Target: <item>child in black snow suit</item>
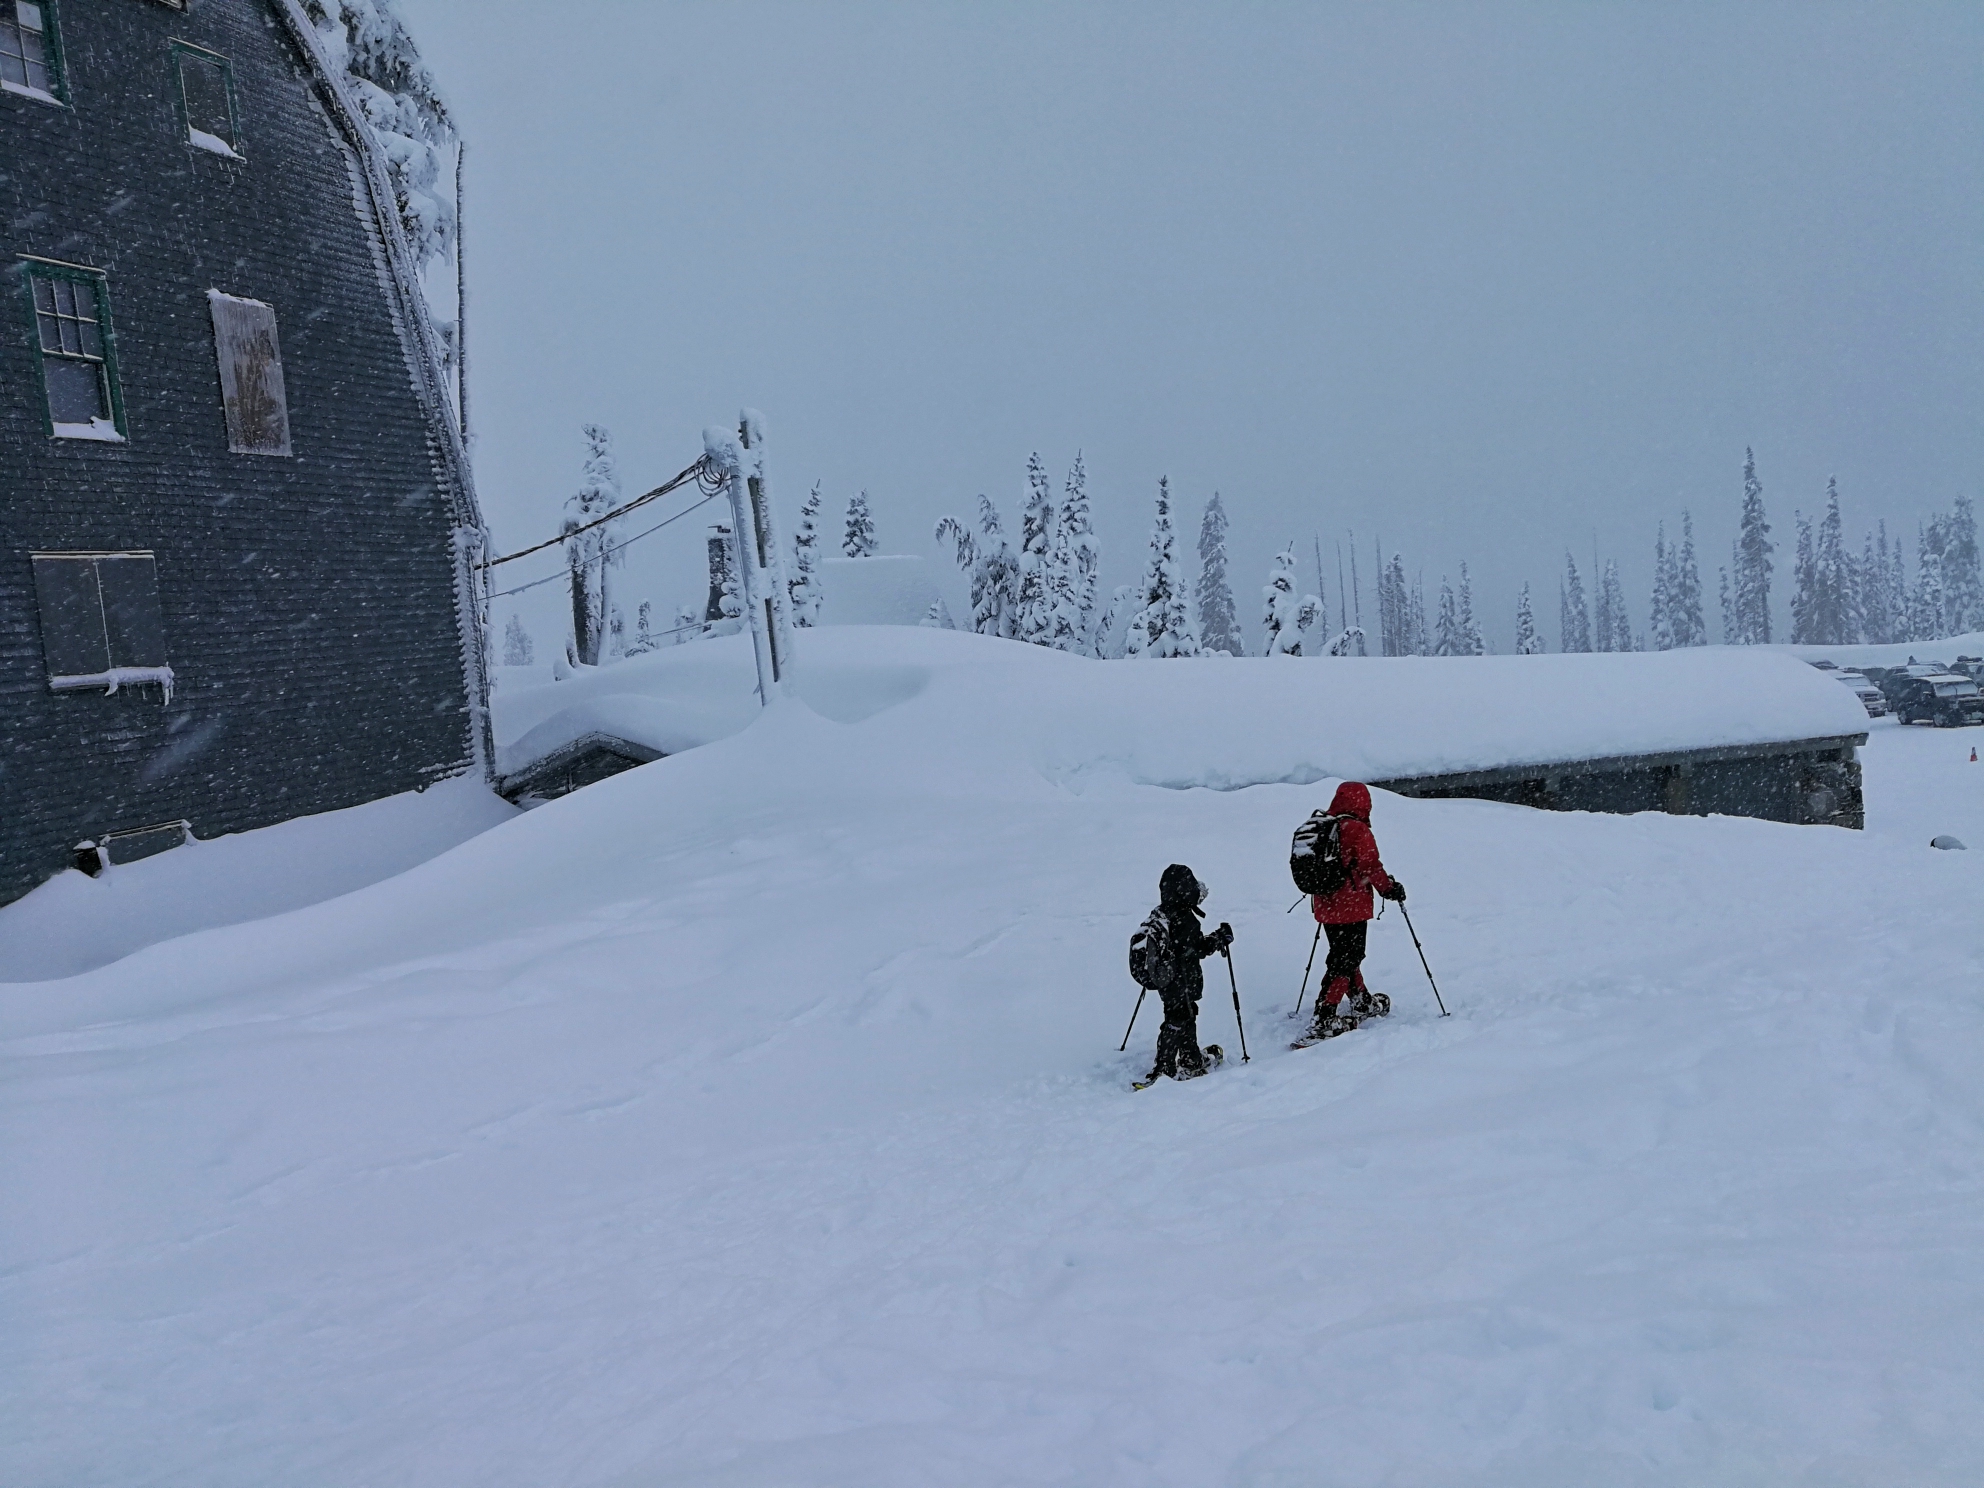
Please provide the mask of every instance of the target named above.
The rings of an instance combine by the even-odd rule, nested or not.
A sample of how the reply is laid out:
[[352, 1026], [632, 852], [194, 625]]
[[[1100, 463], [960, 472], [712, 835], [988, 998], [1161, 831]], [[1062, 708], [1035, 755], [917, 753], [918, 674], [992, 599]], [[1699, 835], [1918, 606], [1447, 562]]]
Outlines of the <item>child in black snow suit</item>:
[[1175, 1079], [1192, 1078], [1207, 1072], [1206, 1058], [1197, 1041], [1196, 1022], [1203, 986], [1201, 960], [1230, 946], [1234, 937], [1230, 925], [1223, 922], [1209, 935], [1200, 930], [1201, 904], [1207, 890], [1188, 866], [1173, 863], [1161, 874], [1159, 912], [1166, 918], [1172, 967], [1169, 979], [1160, 991], [1165, 1017], [1157, 1039], [1156, 1062], [1147, 1080], [1166, 1074]]

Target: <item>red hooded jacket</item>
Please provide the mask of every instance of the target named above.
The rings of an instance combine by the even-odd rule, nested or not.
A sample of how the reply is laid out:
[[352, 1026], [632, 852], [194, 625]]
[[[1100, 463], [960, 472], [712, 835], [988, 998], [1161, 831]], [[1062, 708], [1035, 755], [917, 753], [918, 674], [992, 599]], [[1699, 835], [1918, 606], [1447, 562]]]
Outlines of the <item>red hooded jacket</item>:
[[1372, 890], [1388, 891], [1393, 882], [1382, 864], [1375, 839], [1369, 827], [1371, 801], [1368, 787], [1356, 782], [1344, 782], [1336, 791], [1330, 807], [1331, 814], [1346, 817], [1339, 829], [1340, 848], [1350, 875], [1346, 884], [1332, 894], [1311, 896], [1315, 920], [1326, 925], [1370, 921], [1374, 912]]

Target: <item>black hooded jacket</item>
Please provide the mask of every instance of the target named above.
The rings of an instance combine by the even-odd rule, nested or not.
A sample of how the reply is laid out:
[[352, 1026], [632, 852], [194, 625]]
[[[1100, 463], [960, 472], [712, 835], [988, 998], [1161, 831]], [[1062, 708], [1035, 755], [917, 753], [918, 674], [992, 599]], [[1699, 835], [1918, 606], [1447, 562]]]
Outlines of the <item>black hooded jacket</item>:
[[1162, 995], [1166, 1002], [1187, 998], [1197, 1001], [1203, 993], [1202, 959], [1217, 952], [1217, 943], [1204, 933], [1200, 925], [1201, 885], [1188, 866], [1173, 863], [1161, 875], [1159, 908], [1169, 924], [1173, 974]]

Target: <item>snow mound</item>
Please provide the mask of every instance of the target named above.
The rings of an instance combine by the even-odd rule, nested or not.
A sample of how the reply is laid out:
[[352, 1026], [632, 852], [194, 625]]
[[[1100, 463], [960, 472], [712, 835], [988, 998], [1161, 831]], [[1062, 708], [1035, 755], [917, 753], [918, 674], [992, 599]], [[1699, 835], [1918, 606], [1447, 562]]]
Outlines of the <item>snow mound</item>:
[[[1222, 663], [1088, 663], [954, 635], [848, 632], [810, 647], [815, 678], [889, 676], [844, 725], [799, 702], [756, 711], [734, 735], [551, 801], [393, 880], [292, 914], [175, 940], [65, 983], [0, 988], [2, 1482], [11, 1483], [574, 1485], [998, 1488], [1016, 1484], [1281, 1485], [1951, 1485], [1984, 1482], [1984, 1299], [1975, 1277], [1984, 1036], [1977, 915], [1984, 856], [1929, 849], [1929, 827], [1978, 839], [1984, 801], [1961, 735], [1872, 729], [1865, 834], [1721, 818], [1613, 817], [1379, 797], [1374, 824], [1454, 1015], [1439, 1018], [1397, 912], [1372, 926], [1369, 978], [1396, 1006], [1379, 1026], [1294, 1054], [1287, 1015], [1314, 929], [1287, 907], [1287, 835], [1326, 790], [1066, 789], [1037, 763], [1212, 720], [1154, 774], [1287, 768], [1361, 663], [1263, 663], [1267, 694], [1207, 691]], [[1134, 998], [1122, 956], [1168, 861], [1189, 862], [1238, 934], [1232, 959], [1254, 1058], [1201, 1081], [1127, 1092], [1152, 1055], [1153, 1010], [1116, 1053]], [[748, 701], [749, 654], [672, 658]], [[1214, 963], [1201, 1032], [1238, 1052], [1224, 967]], [[1637, 677], [1711, 678], [1716, 660], [1611, 659]], [[1789, 722], [1807, 729], [1805, 667], [1778, 657]]]
[[1804, 660], [1832, 660], [1842, 667], [1899, 666], [1911, 660], [1952, 662], [1958, 656], [1984, 656], [1984, 632], [1972, 632], [1939, 640], [1878, 644], [1828, 645], [1786, 645], [1769, 649], [1780, 650]]
[[109, 866], [99, 878], [64, 871], [0, 911], [0, 982], [27, 982], [69, 977], [109, 964], [144, 947], [206, 929], [256, 920], [327, 900], [385, 880], [444, 852], [516, 815], [514, 808], [477, 780], [463, 777], [348, 809], [304, 817], [252, 831], [187, 842], [182, 846], [136, 862]]
[[[922, 628], [851, 626], [805, 632], [796, 639], [797, 695], [824, 718], [851, 725], [903, 706], [914, 716], [886, 726], [924, 730], [941, 755], [1004, 769], [1019, 761], [1064, 784], [1111, 775], [1140, 784], [1222, 788], [1340, 778], [1384, 779], [1718, 746], [1781, 742], [1864, 733], [1865, 711], [1836, 681], [1786, 654], [1749, 648], [1699, 648], [1659, 653], [1460, 658], [1213, 658], [1108, 663], [978, 635]], [[744, 637], [720, 637], [666, 650], [547, 686], [497, 693], [498, 750], [506, 771], [598, 728], [668, 754], [741, 731], [756, 716], [755, 673]], [[601, 724], [608, 696], [619, 728]]]

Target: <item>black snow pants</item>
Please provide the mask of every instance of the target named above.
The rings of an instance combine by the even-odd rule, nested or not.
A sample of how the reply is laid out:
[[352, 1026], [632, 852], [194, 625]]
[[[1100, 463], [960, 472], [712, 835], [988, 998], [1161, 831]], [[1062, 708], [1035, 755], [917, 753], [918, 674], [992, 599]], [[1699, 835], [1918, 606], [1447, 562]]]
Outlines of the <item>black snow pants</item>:
[[1365, 990], [1360, 968], [1366, 953], [1368, 920], [1342, 924], [1328, 924], [1324, 926], [1329, 945], [1324, 974], [1323, 1005], [1332, 1011], [1353, 988], [1360, 992]]
[[1198, 993], [1167, 993], [1163, 995], [1164, 1020], [1157, 1037], [1156, 1061], [1151, 1076], [1166, 1075], [1174, 1079], [1189, 1078], [1207, 1073], [1206, 1059], [1198, 1044], [1196, 1027], [1199, 1005]]

